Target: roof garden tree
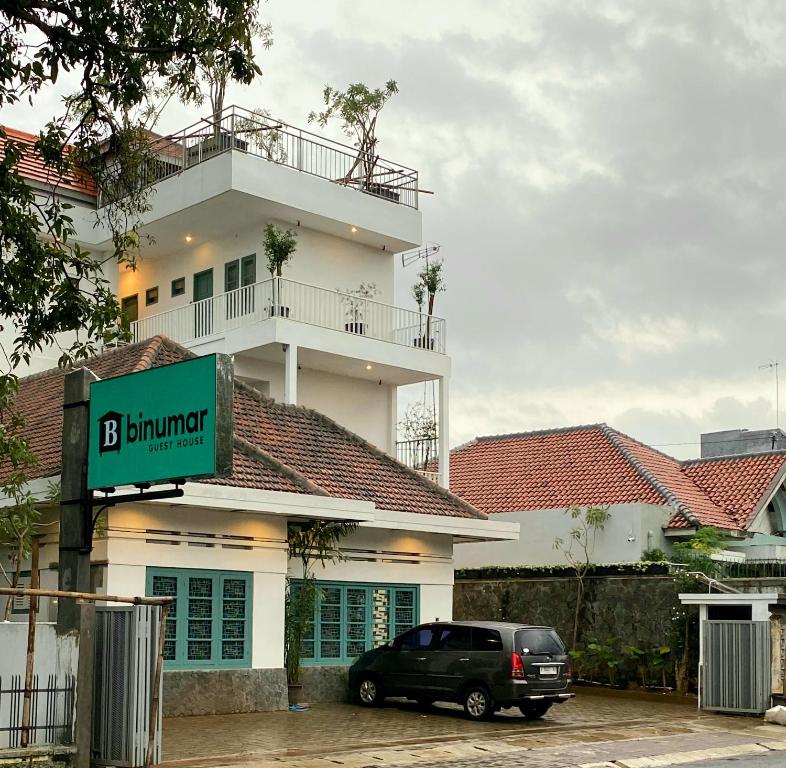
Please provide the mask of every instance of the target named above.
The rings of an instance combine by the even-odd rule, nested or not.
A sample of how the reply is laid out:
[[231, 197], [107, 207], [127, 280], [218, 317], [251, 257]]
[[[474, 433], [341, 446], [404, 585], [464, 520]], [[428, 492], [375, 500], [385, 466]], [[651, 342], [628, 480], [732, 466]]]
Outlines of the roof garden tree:
[[397, 81], [390, 79], [383, 88], [372, 89], [362, 83], [350, 84], [344, 92], [326, 84], [323, 93], [324, 110], [320, 112], [312, 111], [308, 117], [308, 122], [315, 122], [324, 128], [332, 118], [339, 118], [342, 129], [349, 138], [353, 139], [358, 151], [357, 156], [344, 178], [345, 183], [350, 183], [359, 176], [364, 189], [380, 194], [385, 192], [383, 183], [375, 179], [375, 168], [378, 160], [376, 128], [380, 113], [390, 98], [399, 91]]
[[[31, 0], [0, 5], [0, 108], [23, 102], [40, 111], [44, 93], [57, 86], [62, 72], [78, 72], [80, 91], [56, 114], [49, 114], [32, 147], [54, 180], [92, 173], [101, 198], [110, 202], [100, 210], [112, 236], [113, 249], [107, 258], [133, 265], [140, 243], [138, 222], [147, 205], [141, 180], [150, 160], [138, 125], [131, 117], [162, 88], [188, 102], [200, 99], [199, 69], [210, 62], [225, 68], [231, 79], [248, 84], [259, 71], [252, 50], [254, 0], [177, 0], [155, 4], [142, 0]], [[103, 259], [78, 246], [68, 204], [57, 193], [57, 184], [49, 195], [33, 188], [23, 176], [22, 162], [29, 148], [0, 129], [0, 314], [16, 333], [11, 349], [0, 348], [0, 411], [4, 432], [0, 444], [0, 491], [16, 503], [0, 512], [3, 533], [25, 546], [27, 525], [20, 525], [14, 516], [31, 507], [24, 493], [25, 455], [30, 449], [8, 418], [14, 393], [15, 370], [45, 345], [59, 345], [62, 365], [96, 352], [98, 343], [120, 336], [118, 304], [103, 273]], [[63, 347], [61, 333], [73, 332], [73, 341]]]
[[560, 537], [555, 538], [553, 547], [562, 553], [576, 577], [576, 596], [572, 640], [572, 649], [576, 650], [580, 618], [585, 596], [585, 578], [592, 565], [592, 558], [598, 537], [603, 530], [611, 515], [608, 507], [600, 506], [591, 506], [584, 508], [573, 505], [566, 510], [574, 523], [567, 540]]

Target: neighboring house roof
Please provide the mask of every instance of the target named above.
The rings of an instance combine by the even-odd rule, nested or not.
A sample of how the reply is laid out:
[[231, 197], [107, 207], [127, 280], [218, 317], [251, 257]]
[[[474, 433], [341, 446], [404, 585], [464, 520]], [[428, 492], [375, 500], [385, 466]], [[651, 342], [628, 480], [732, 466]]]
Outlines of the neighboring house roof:
[[[94, 198], [97, 192], [94, 180], [86, 171], [63, 176], [59, 176], [53, 169], [45, 164], [43, 159], [34, 146], [38, 139], [35, 135], [5, 126], [2, 127], [8, 139], [25, 146], [18, 167], [23, 178], [51, 187], [57, 187], [60, 193], [73, 192]], [[5, 155], [6, 138], [0, 135], [0, 155]]]
[[[481, 512], [318, 412], [306, 408], [277, 403], [247, 385], [236, 381], [234, 403], [234, 466], [231, 478], [206, 480], [207, 483], [265, 490], [329, 496], [374, 502], [378, 509], [465, 518], [485, 518]], [[49, 477], [59, 474], [61, 459], [62, 406], [64, 370], [54, 369], [20, 380], [15, 407], [25, 420], [25, 433], [38, 460], [34, 477]], [[193, 353], [160, 335], [148, 341], [118, 348], [86, 361], [84, 365], [102, 379], [157, 367], [195, 357]]]
[[603, 424], [581, 426], [506, 435], [480, 437], [454, 450], [450, 462], [451, 490], [485, 513], [566, 508], [572, 505], [580, 506], [643, 503], [670, 506], [675, 513], [666, 527], [681, 528], [710, 525], [729, 530], [744, 530], [786, 474], [786, 452], [682, 462]]

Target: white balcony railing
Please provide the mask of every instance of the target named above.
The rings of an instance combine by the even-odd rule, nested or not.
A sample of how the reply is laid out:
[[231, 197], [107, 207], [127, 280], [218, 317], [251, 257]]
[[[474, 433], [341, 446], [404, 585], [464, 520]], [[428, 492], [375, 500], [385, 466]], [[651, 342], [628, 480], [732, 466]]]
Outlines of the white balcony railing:
[[407, 346], [445, 353], [445, 320], [357, 296], [280, 278], [273, 278], [132, 322], [130, 329], [133, 340], [139, 341], [158, 335], [165, 335], [177, 342], [187, 343], [274, 318], [280, 318]]
[[111, 200], [123, 197], [134, 190], [147, 187], [225, 152], [239, 151], [336, 183], [393, 203], [418, 208], [418, 175], [417, 171], [334, 141], [328, 138], [236, 106], [230, 106], [212, 118], [204, 119], [176, 133], [150, 141], [151, 152], [139, 174], [130, 179], [119, 174], [115, 183], [98, 195], [98, 207]]

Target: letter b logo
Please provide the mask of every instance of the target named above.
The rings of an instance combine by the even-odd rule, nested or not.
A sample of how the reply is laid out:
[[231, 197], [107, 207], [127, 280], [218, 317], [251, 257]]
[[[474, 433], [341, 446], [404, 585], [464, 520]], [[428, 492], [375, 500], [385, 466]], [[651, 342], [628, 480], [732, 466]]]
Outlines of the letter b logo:
[[111, 411], [105, 414], [98, 420], [99, 434], [99, 453], [102, 454], [108, 452], [120, 452], [122, 443], [121, 432], [121, 414]]

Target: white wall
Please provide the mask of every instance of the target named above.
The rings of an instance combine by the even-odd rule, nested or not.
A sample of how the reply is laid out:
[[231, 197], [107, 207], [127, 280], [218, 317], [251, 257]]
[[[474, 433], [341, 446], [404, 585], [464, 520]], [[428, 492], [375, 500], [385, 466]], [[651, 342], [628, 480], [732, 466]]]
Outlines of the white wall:
[[[104, 593], [119, 595], [145, 595], [146, 567], [233, 570], [253, 573], [252, 668], [279, 668], [283, 666], [283, 616], [287, 561], [285, 520], [271, 516], [208, 510], [200, 508], [168, 508], [161, 505], [126, 505], [110, 510], [107, 549], [109, 562]], [[250, 541], [210, 539], [217, 534], [250, 537]], [[250, 549], [235, 549], [239, 545]]]
[[[454, 569], [452, 537], [447, 535], [393, 531], [365, 528], [361, 527], [351, 536], [346, 538], [340, 546], [347, 560], [324, 565], [316, 564], [314, 574], [319, 580], [347, 581], [365, 583], [420, 585], [420, 622], [451, 619]], [[289, 569], [290, 577], [297, 578], [302, 575], [300, 562], [291, 561]]]
[[[143, 256], [134, 272], [121, 267], [119, 277], [119, 297], [139, 294], [139, 318], [187, 305], [193, 298], [193, 275], [212, 267], [214, 296], [224, 292], [224, 265], [228, 262], [256, 253], [256, 281], [269, 279], [263, 245], [264, 228], [268, 221], [260, 220], [247, 227], [219, 240], [208, 241], [192, 247], [183, 242], [180, 250], [159, 257]], [[374, 282], [380, 291], [378, 301], [394, 303], [394, 255], [379, 249], [303, 227], [297, 227], [273, 221], [278, 225], [296, 231], [298, 245], [291, 262], [283, 270], [283, 278], [331, 289], [356, 289], [361, 282]], [[171, 298], [171, 280], [185, 276], [186, 294]], [[159, 302], [145, 307], [145, 291], [155, 286], [159, 287]]]
[[[36, 627], [34, 662], [34, 684], [43, 688], [49, 675], [54, 675], [58, 687], [65, 687], [69, 675], [75, 678], [78, 670], [78, 643], [76, 634], [58, 635], [54, 624], [38, 623]], [[0, 679], [3, 683], [3, 688], [10, 688], [11, 676], [18, 676], [23, 682], [25, 673], [28, 626], [26, 616], [23, 623], [0, 622]], [[1, 730], [11, 725], [10, 708], [11, 694], [3, 693], [3, 705], [0, 709], [0, 749], [10, 747], [10, 732]], [[47, 694], [39, 694], [39, 707], [31, 724], [41, 726], [48, 724], [46, 704]], [[64, 723], [63, 696], [59, 694], [56, 699], [56, 708], [53, 722]], [[48, 744], [44, 730], [32, 731], [34, 744]], [[21, 705], [21, 695], [16, 702]]]
[[[516, 522], [521, 524], [520, 541], [485, 543], [456, 543], [455, 560], [457, 568], [475, 568], [488, 566], [553, 565], [565, 565], [565, 556], [553, 547], [557, 536], [568, 542], [574, 522], [563, 509], [501, 513], [491, 515], [493, 520]], [[640, 504], [621, 504], [610, 507], [611, 518], [597, 538], [592, 560], [597, 563], [634, 562], [640, 560], [643, 550], [654, 548], [667, 549], [662, 527], [674, 513], [664, 506]]]

